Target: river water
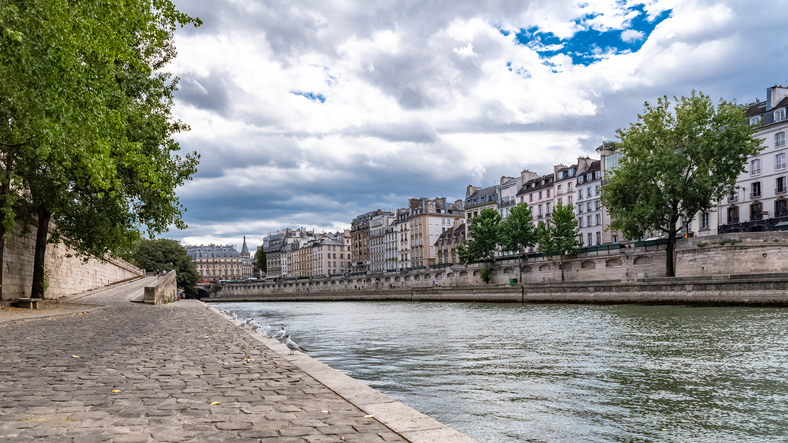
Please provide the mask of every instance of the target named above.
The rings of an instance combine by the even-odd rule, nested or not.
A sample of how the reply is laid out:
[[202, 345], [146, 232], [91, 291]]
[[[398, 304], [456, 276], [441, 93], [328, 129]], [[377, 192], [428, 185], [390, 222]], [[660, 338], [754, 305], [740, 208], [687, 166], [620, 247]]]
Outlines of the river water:
[[293, 340], [308, 349], [311, 356], [482, 442], [601, 442], [677, 442], [788, 441], [788, 310], [776, 308], [701, 308], [677, 306], [614, 305], [610, 306], [402, 302], [282, 302], [274, 303], [226, 303], [221, 306], [277, 327], [286, 326]]

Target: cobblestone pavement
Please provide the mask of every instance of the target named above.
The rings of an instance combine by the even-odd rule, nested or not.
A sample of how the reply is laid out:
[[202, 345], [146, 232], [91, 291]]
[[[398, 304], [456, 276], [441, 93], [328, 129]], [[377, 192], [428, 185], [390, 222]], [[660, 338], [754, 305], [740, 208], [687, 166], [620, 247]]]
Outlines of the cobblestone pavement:
[[103, 304], [107, 308], [86, 313], [0, 322], [0, 441], [92, 442], [106, 441], [123, 442], [170, 441], [380, 442], [406, 441], [289, 362], [196, 301], [185, 300], [160, 307], [128, 302], [142, 294], [142, 288], [151, 282], [149, 277], [78, 301], [82, 303]]

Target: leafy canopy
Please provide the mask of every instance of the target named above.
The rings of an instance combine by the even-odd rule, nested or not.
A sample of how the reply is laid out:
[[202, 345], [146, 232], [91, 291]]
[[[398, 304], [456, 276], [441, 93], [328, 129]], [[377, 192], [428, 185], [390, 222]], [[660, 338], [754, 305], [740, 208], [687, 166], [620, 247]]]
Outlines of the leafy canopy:
[[154, 240], [142, 239], [139, 244], [138, 248], [133, 255], [135, 264], [140, 267], [148, 271], [176, 270], [176, 275], [178, 287], [185, 290], [188, 295], [196, 295], [197, 289], [198, 274], [194, 265], [187, 253], [186, 249], [181, 246], [177, 241], [169, 239], [158, 239]]
[[540, 222], [537, 231], [537, 235], [539, 243], [539, 253], [549, 256], [571, 254], [575, 253], [580, 243], [578, 239], [579, 234], [577, 222], [572, 205], [563, 205], [560, 201], [553, 210], [551, 223], [547, 224]]
[[645, 103], [645, 112], [627, 128], [618, 130], [620, 160], [619, 165], [603, 188], [602, 200], [612, 217], [612, 229], [620, 231], [629, 239], [642, 238], [647, 232], [654, 231], [666, 234], [668, 238], [667, 275], [673, 276], [673, 248], [681, 216], [689, 223], [698, 213], [708, 213], [715, 202], [731, 192], [739, 174], [743, 172], [748, 158], [759, 153], [762, 141], [752, 138], [757, 127], [749, 125], [745, 118], [745, 109], [737, 104], [721, 100], [716, 108], [708, 96], [693, 91], [690, 97], [674, 98], [674, 104], [665, 97], [658, 99], [656, 106]]
[[257, 250], [256, 255], [256, 262], [257, 266], [255, 266], [263, 272], [267, 272], [267, 260], [265, 252], [262, 246]]
[[501, 216], [496, 210], [489, 208], [485, 208], [480, 212], [479, 216], [473, 218], [469, 226], [469, 236], [472, 238], [458, 247], [458, 258], [463, 263], [472, 263], [490, 261], [494, 260], [494, 253], [498, 244], [499, 230], [499, 225], [501, 221]]
[[503, 251], [522, 252], [527, 248], [536, 245], [536, 234], [533, 222], [532, 211], [527, 203], [520, 203], [511, 209], [509, 216], [499, 224], [499, 243]]

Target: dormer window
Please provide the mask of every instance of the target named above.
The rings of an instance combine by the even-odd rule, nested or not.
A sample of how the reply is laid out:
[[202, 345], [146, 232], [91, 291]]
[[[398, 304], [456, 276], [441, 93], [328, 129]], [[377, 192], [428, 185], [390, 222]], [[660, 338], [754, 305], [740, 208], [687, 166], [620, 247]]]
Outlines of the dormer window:
[[760, 116], [753, 116], [755, 117], [750, 117], [749, 122], [750, 125], [755, 125], [760, 124], [761, 118]]
[[786, 108], [780, 108], [782, 109], [775, 110], [773, 116], [774, 114], [774, 122], [778, 122], [786, 119]]
[[599, 179], [601, 175], [601, 171], [596, 171], [594, 174], [594, 178], [597, 179]]
[[582, 184], [584, 182], [584, 178], [581, 174], [581, 176], [579, 176], [578, 181], [578, 183]]
[[589, 181], [593, 180], [592, 179], [592, 174], [587, 174], [586, 176], [586, 180]]

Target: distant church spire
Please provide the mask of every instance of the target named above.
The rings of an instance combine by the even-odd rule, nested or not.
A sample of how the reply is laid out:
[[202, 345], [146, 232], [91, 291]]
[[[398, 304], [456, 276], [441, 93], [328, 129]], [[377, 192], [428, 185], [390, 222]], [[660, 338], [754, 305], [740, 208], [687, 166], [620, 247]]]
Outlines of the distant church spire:
[[245, 235], [244, 238], [241, 254], [242, 257], [250, 257], [250, 254], [247, 245]]

